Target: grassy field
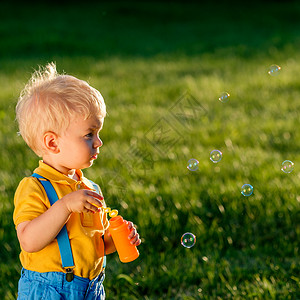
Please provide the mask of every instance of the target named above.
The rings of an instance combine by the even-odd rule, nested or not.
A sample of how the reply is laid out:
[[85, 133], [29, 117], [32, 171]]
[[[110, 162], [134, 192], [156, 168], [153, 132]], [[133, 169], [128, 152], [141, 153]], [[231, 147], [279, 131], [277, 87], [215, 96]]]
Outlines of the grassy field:
[[[299, 259], [300, 225], [300, 152], [300, 81], [300, 5], [295, 2], [261, 2], [248, 4], [175, 2], [156, 2], [73, 3], [46, 3], [32, 6], [3, 4], [0, 13], [0, 141], [1, 145], [0, 170], [0, 299], [15, 299], [20, 270], [19, 247], [12, 219], [14, 191], [22, 177], [30, 175], [39, 160], [17, 134], [14, 110], [18, 96], [33, 70], [51, 61], [55, 61], [59, 70], [86, 80], [100, 90], [106, 101], [108, 113], [101, 136], [104, 143], [100, 156], [92, 168], [84, 171], [86, 175], [101, 185], [108, 205], [119, 210], [121, 215], [135, 223], [143, 240], [139, 260], [123, 265], [116, 254], [109, 256], [105, 282], [108, 299], [300, 299], [300, 266]], [[197, 238], [195, 246], [189, 249], [182, 247], [179, 240], [184, 232], [193, 232]], [[214, 148], [223, 151], [223, 159], [215, 165], [210, 161], [209, 154]], [[294, 171], [287, 175], [280, 170], [283, 160], [292, 160], [295, 164]], [[254, 188], [254, 194], [248, 197], [241, 196], [241, 186], [249, 182]], [[186, 166], [190, 158], [199, 159], [199, 170], [191, 173]], [[269, 76], [268, 69], [274, 63], [283, 68], [278, 76]], [[222, 103], [217, 99], [224, 90], [231, 94], [228, 103]]]

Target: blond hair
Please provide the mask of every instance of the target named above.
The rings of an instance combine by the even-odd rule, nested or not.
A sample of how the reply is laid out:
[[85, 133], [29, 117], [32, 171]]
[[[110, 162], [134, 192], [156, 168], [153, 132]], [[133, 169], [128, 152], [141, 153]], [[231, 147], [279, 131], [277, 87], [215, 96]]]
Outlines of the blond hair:
[[80, 80], [73, 76], [57, 73], [56, 67], [55, 63], [49, 63], [43, 69], [41, 66], [39, 70], [34, 72], [30, 80], [21, 93], [16, 108], [16, 118], [19, 124], [19, 131], [25, 141], [28, 145], [38, 156], [42, 156], [43, 152], [43, 137], [46, 132], [51, 131], [59, 135], [69, 126], [72, 117], [80, 114], [86, 119], [93, 116], [104, 118], [106, 114], [106, 107], [102, 96], [99, 91], [89, 85], [86, 81]]

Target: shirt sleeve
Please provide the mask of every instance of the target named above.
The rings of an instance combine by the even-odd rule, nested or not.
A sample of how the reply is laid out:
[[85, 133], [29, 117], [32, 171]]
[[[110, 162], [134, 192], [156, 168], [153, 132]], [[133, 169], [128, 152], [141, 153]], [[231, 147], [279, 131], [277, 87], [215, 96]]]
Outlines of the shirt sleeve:
[[30, 221], [34, 219], [45, 212], [50, 207], [50, 203], [48, 199], [45, 191], [41, 185], [36, 178], [32, 177], [25, 177], [19, 184], [15, 193], [14, 202], [14, 207], [15, 205], [13, 216], [14, 223], [16, 227], [21, 223], [25, 221]]

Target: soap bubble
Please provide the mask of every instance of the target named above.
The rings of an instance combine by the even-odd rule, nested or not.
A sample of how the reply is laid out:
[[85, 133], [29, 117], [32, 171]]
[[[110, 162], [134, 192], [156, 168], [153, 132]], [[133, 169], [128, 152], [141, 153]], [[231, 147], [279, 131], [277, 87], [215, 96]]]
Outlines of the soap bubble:
[[285, 160], [282, 164], [281, 169], [284, 173], [291, 173], [294, 169], [294, 164], [293, 162], [289, 160]]
[[181, 243], [184, 247], [189, 248], [193, 247], [195, 245], [196, 241], [196, 236], [193, 234], [189, 232], [185, 233], [184, 233], [181, 238]]
[[229, 93], [225, 92], [224, 92], [220, 95], [219, 100], [220, 101], [223, 103], [224, 103], [228, 102], [230, 95]]
[[187, 168], [191, 171], [197, 171], [199, 167], [199, 161], [195, 159], [194, 160], [193, 158], [189, 160], [188, 163]]
[[210, 160], [214, 163], [218, 163], [222, 158], [222, 152], [219, 150], [213, 150], [212, 152], [211, 150], [210, 156]]
[[281, 67], [277, 65], [272, 65], [269, 67], [268, 74], [272, 76], [276, 76], [280, 73], [281, 69]]
[[241, 192], [243, 196], [248, 196], [252, 195], [253, 191], [253, 186], [249, 184], [244, 184], [241, 189]]

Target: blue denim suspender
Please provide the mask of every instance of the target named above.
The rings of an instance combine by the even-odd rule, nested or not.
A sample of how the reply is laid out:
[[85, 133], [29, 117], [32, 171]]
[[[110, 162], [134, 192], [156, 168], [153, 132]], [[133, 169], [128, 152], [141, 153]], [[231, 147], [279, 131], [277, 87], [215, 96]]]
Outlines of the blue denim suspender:
[[[72, 281], [74, 277], [73, 272], [74, 267], [75, 267], [71, 248], [67, 230], [65, 225], [64, 225], [59, 233], [58, 233], [57, 237], [62, 263], [63, 268], [66, 269], [67, 274], [66, 275], [66, 280], [70, 282], [71, 281]], [[57, 194], [50, 181], [48, 180], [36, 173], [33, 173], [32, 176], [38, 179], [43, 186], [44, 188], [50, 203], [52, 206], [58, 199], [58, 198]]]

